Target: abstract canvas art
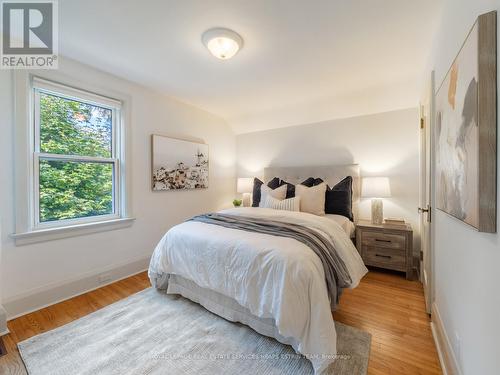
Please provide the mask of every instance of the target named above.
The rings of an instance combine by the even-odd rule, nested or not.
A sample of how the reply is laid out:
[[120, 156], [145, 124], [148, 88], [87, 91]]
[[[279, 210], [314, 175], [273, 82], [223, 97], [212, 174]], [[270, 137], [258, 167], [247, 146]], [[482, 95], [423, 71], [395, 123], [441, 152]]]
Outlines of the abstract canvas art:
[[435, 131], [436, 159], [436, 200], [437, 208], [447, 213], [481, 231], [488, 232], [496, 232], [496, 70], [496, 13], [492, 12], [479, 17], [468, 36], [436, 94], [436, 127]]
[[208, 188], [209, 178], [209, 169], [208, 146], [209, 145], [156, 135], [152, 135], [152, 187], [154, 191], [168, 190]]

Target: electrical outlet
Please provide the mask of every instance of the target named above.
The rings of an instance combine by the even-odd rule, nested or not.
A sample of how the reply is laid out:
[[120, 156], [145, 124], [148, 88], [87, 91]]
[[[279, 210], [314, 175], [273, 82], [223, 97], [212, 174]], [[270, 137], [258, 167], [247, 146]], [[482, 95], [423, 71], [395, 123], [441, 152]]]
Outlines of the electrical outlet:
[[454, 344], [453, 342], [455, 356], [458, 363], [461, 363], [461, 340], [460, 336], [458, 332], [455, 332], [454, 339]]
[[103, 273], [98, 276], [98, 282], [101, 284], [106, 283], [112, 281], [112, 277], [111, 273]]

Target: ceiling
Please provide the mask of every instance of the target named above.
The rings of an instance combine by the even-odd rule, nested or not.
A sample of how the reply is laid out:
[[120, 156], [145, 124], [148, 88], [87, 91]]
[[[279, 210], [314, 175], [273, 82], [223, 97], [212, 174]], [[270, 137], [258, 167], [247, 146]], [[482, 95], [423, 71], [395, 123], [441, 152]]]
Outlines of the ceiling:
[[[222, 117], [239, 133], [412, 107], [417, 104], [435, 22], [439, 15], [439, 1], [433, 0], [195, 0], [64, 0], [59, 2], [60, 51], [63, 55], [150, 87]], [[211, 56], [201, 42], [201, 34], [207, 29], [218, 26], [233, 29], [244, 38], [244, 47], [232, 60], [222, 61]]]

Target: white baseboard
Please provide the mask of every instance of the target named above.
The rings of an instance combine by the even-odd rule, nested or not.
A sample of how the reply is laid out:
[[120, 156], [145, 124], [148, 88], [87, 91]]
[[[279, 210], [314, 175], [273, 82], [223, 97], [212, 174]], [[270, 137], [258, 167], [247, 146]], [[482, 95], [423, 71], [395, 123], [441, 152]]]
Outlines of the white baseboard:
[[13, 297], [3, 300], [4, 307], [7, 313], [7, 320], [11, 320], [15, 318], [43, 308], [68, 299], [99, 288], [144, 271], [148, 269], [150, 257], [136, 259], [84, 274], [72, 279], [39, 287]]
[[7, 325], [7, 314], [5, 310], [1, 304], [0, 307], [0, 336], [2, 336], [8, 334], [9, 332]]
[[436, 303], [432, 303], [432, 317], [431, 328], [443, 372], [444, 375], [462, 375], [458, 362], [452, 348], [452, 346], [438, 310]]

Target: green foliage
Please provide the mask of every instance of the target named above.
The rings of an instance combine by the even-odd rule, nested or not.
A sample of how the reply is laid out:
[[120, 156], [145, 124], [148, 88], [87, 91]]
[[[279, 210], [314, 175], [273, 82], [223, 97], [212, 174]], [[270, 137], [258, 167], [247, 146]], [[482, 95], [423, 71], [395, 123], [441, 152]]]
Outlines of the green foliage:
[[41, 93], [40, 98], [40, 144], [41, 152], [59, 154], [104, 157], [111, 157], [111, 126], [112, 114], [111, 110], [47, 94]]
[[233, 202], [234, 207], [240, 207], [242, 203], [242, 200], [240, 199], [234, 199]]
[[[40, 159], [40, 222], [108, 214], [113, 212], [113, 165], [108, 163], [82, 162]], [[40, 144], [41, 152], [45, 153], [101, 157], [111, 157], [111, 128], [112, 114], [111, 110], [55, 96], [41, 93], [40, 98]]]

